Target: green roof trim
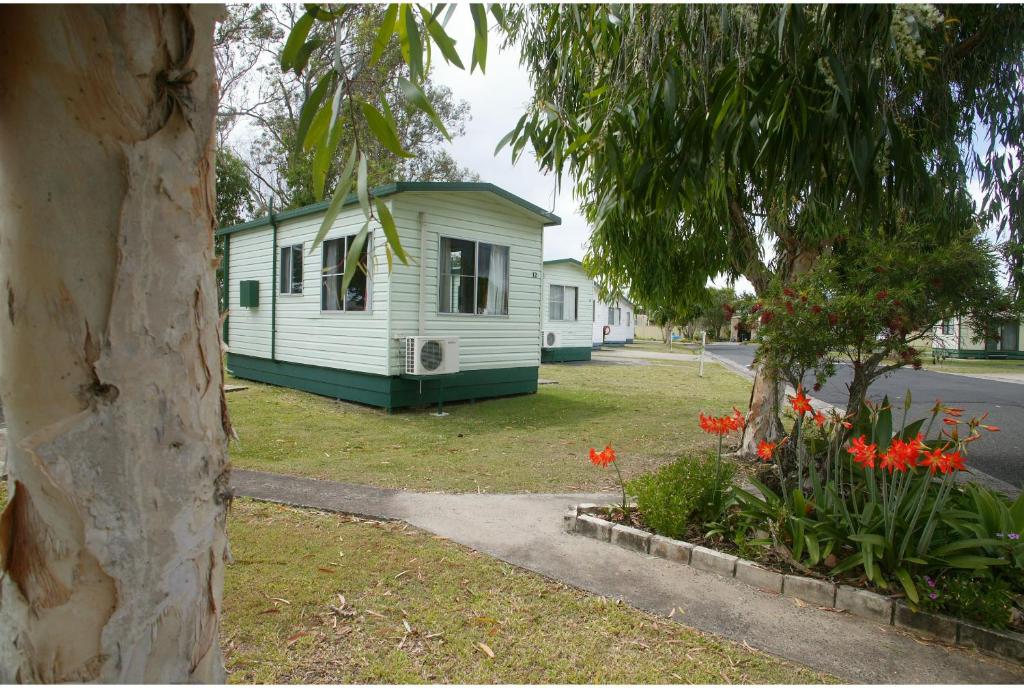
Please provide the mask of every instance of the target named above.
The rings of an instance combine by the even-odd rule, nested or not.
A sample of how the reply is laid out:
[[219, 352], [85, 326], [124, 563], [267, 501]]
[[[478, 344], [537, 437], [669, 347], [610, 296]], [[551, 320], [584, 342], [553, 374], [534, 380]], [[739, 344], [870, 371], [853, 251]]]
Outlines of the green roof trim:
[[[373, 188], [369, 194], [373, 197], [384, 197], [404, 192], [482, 192], [491, 193], [539, 217], [544, 221], [543, 226], [561, 225], [561, 218], [493, 184], [484, 182], [396, 182]], [[273, 214], [275, 221], [279, 222], [324, 212], [329, 204], [329, 200]], [[223, 236], [270, 225], [269, 215], [243, 223], [218, 229], [215, 235]], [[349, 206], [358, 203], [358, 196], [353, 193], [346, 197], [343, 206]]]
[[582, 262], [576, 259], [570, 258], [563, 258], [561, 259], [557, 259], [544, 261], [544, 265], [569, 264], [574, 264], [582, 268], [583, 266]]

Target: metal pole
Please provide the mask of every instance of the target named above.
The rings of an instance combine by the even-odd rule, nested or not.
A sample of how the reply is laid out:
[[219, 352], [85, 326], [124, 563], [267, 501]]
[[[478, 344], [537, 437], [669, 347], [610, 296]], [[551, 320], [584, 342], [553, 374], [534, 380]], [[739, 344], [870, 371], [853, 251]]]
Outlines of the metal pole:
[[706, 344], [706, 330], [702, 334], [702, 342], [699, 361], [699, 376], [703, 378], [704, 366], [704, 355]]

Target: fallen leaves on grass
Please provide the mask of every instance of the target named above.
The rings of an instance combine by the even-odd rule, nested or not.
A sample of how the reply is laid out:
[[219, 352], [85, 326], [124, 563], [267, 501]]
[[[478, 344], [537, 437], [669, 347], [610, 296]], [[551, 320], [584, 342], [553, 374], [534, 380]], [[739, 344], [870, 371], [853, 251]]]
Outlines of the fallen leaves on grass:
[[482, 652], [490, 658], [494, 659], [496, 655], [490, 647], [486, 644], [482, 642], [477, 642], [476, 645]]

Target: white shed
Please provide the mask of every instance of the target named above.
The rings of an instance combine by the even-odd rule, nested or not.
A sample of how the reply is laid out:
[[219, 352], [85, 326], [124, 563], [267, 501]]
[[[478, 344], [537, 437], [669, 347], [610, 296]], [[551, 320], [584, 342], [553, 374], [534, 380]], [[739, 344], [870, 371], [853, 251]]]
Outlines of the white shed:
[[276, 214], [217, 231], [225, 240], [224, 303], [228, 312], [224, 333], [229, 371], [236, 376], [391, 409], [398, 407], [536, 392], [540, 360], [543, 227], [561, 224], [558, 217], [489, 183], [401, 182], [374, 189], [394, 217], [401, 244], [410, 257], [409, 266], [395, 258], [389, 273], [382, 226], [375, 224], [359, 261], [366, 268], [353, 278], [346, 293], [340, 293], [347, 251], [365, 221], [356, 197], [350, 197], [321, 244], [310, 250], [328, 205], [321, 203]]
[[[633, 343], [635, 331], [635, 308], [631, 301], [624, 297], [620, 296], [608, 302], [595, 298], [594, 305], [592, 334], [594, 348], [598, 348], [602, 345], [621, 346], [626, 344]], [[595, 284], [594, 289], [595, 294], [599, 293]]]
[[561, 259], [544, 262], [543, 315], [543, 339], [541, 353], [541, 362], [548, 363], [590, 360], [592, 349], [593, 300], [594, 296], [593, 283], [586, 274], [580, 261], [573, 259]]

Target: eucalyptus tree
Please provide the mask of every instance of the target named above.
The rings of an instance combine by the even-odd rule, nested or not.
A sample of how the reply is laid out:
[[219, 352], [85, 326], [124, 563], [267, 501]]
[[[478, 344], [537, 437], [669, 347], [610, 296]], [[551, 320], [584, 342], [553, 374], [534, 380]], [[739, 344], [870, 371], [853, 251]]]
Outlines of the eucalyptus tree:
[[[226, 546], [225, 523], [230, 498], [227, 440], [231, 430], [224, 398], [214, 265], [216, 80], [213, 51], [216, 5], [5, 5], [0, 7], [0, 278], [4, 306], [0, 318], [0, 395], [8, 428], [8, 501], [0, 518], [0, 682], [223, 682], [225, 675], [218, 641]], [[305, 106], [298, 139], [314, 146], [347, 143], [346, 173], [329, 212], [355, 186], [368, 219], [374, 216], [366, 181], [366, 141], [341, 141], [340, 113], [365, 120], [370, 136], [403, 156], [387, 102], [361, 97], [352, 86], [351, 66], [338, 59]], [[419, 6], [390, 6], [379, 22], [380, 51], [397, 39], [410, 72], [399, 84], [406, 101], [436, 119], [424, 92], [425, 54], [433, 44], [450, 60], [459, 60], [436, 12]], [[292, 68], [302, 60], [314, 22], [342, 31], [351, 6], [307, 7], [282, 51], [284, 66]], [[479, 25], [471, 64], [483, 66], [487, 48], [484, 8], [472, 8]], [[390, 237], [395, 229], [379, 204], [376, 211]], [[314, 157], [313, 170], [326, 168], [330, 157]]]
[[[675, 302], [695, 297], [715, 275], [745, 276], [760, 294], [775, 280], [784, 284], [808, 270], [843, 235], [893, 223], [892, 201], [904, 206], [930, 202], [938, 189], [964, 189], [973, 175], [986, 195], [982, 215], [1005, 223], [1013, 247], [1021, 244], [1020, 150], [1024, 31], [1024, 9], [1019, 6], [839, 5], [529, 5], [512, 8], [506, 16], [507, 42], [519, 47], [536, 95], [515, 129], [502, 140], [516, 159], [530, 145], [543, 168], [576, 180], [574, 189], [594, 230], [587, 266], [646, 302]], [[779, 434], [780, 380], [759, 369], [752, 396], [744, 447], [750, 454], [758, 440]]]
[[[265, 212], [272, 196], [277, 209], [313, 204], [325, 190], [330, 194], [345, 163], [341, 150], [333, 150], [327, 168], [314, 167], [314, 149], [297, 140], [303, 104], [312, 96], [315, 88], [335, 68], [336, 56], [349, 66], [353, 96], [366, 100], [385, 101], [392, 114], [399, 142], [413, 157], [403, 158], [390, 151], [372, 137], [363, 118], [346, 115], [339, 119], [342, 129], [338, 140], [361, 139], [366, 150], [370, 187], [398, 179], [420, 181], [458, 181], [476, 178], [473, 172], [457, 164], [442, 144], [445, 139], [444, 130], [460, 136], [470, 115], [468, 103], [455, 99], [450, 89], [423, 75], [422, 91], [443, 127], [439, 128], [423, 111], [407, 103], [397, 81], [410, 75], [397, 41], [390, 41], [372, 64], [370, 60], [380, 24], [388, 10], [384, 5], [361, 4], [348, 6], [344, 23], [314, 22], [288, 71], [282, 70], [278, 58], [293, 30], [307, 13], [302, 5], [229, 5], [227, 19], [218, 26], [215, 54], [223, 87], [217, 116], [222, 146], [231, 146], [246, 166], [257, 206]], [[240, 121], [247, 125], [236, 135], [231, 134]]]

